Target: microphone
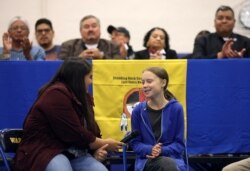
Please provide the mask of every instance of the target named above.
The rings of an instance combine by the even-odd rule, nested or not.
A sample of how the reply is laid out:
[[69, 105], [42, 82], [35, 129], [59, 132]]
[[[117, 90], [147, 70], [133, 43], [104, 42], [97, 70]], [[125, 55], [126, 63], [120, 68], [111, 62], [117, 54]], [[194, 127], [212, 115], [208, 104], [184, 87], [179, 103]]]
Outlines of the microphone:
[[127, 143], [134, 138], [138, 136], [139, 136], [140, 132], [139, 130], [135, 130], [133, 131], [129, 133], [127, 133], [129, 134], [125, 136], [121, 141], [121, 142], [126, 143]]

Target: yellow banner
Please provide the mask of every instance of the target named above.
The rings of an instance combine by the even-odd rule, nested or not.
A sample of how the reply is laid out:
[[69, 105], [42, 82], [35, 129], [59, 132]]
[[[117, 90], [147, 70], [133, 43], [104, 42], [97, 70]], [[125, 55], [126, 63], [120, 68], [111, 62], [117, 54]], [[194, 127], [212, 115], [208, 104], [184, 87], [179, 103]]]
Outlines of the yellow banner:
[[183, 105], [184, 111], [186, 114], [186, 84], [187, 60], [93, 60], [93, 93], [95, 104], [95, 117], [100, 127], [102, 132], [103, 138], [113, 138], [119, 140], [124, 136], [125, 129], [130, 130], [130, 120], [131, 112], [133, 108], [138, 102], [143, 100], [143, 93], [140, 91], [142, 87], [141, 78], [142, 72], [145, 68], [155, 66], [159, 66], [164, 67], [167, 71], [169, 75], [169, 83], [168, 88], [176, 97], [179, 102]]

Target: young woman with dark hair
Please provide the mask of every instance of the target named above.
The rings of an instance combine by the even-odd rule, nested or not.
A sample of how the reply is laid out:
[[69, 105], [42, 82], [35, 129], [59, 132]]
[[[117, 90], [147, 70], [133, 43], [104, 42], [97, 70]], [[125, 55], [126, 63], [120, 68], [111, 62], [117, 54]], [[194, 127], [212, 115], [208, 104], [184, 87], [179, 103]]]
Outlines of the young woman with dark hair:
[[88, 87], [92, 82], [92, 66], [82, 59], [78, 58], [69, 60], [66, 60], [61, 66], [53, 79], [44, 86], [39, 92], [38, 98], [30, 110], [23, 125], [24, 133], [23, 137], [16, 154], [14, 162], [14, 170], [17, 171], [60, 171], [107, 171], [107, 169], [101, 162], [107, 157], [107, 151], [115, 151], [122, 147], [122, 143], [112, 139], [101, 139], [100, 130], [94, 118], [93, 101], [87, 91]]

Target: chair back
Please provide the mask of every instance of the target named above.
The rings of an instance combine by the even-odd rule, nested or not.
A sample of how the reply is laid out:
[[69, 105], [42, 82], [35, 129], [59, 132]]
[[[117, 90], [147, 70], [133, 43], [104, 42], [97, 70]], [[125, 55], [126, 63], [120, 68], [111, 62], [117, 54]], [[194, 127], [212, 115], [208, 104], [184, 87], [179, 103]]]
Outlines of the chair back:
[[0, 130], [0, 143], [2, 148], [4, 152], [8, 153], [9, 152], [16, 152], [18, 145], [20, 142], [22, 138], [23, 134], [23, 129], [2, 129], [4, 130]]

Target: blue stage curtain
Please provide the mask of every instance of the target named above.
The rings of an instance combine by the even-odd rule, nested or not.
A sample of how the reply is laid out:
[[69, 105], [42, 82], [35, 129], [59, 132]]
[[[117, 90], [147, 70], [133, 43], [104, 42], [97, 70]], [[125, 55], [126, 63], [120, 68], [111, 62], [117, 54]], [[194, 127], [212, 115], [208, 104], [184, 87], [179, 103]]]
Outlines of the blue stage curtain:
[[239, 153], [250, 152], [250, 75], [249, 77], [250, 69], [250, 60], [246, 59], [235, 60], [233, 59], [228, 59], [224, 60], [188, 60], [187, 87], [187, 103], [188, 137], [187, 141], [188, 151], [189, 154], [205, 154], [228, 153]]
[[0, 124], [0, 129], [5, 128], [20, 128], [26, 115], [37, 96], [38, 92], [42, 85], [51, 79], [62, 62], [60, 61], [5, 61], [0, 61]]

